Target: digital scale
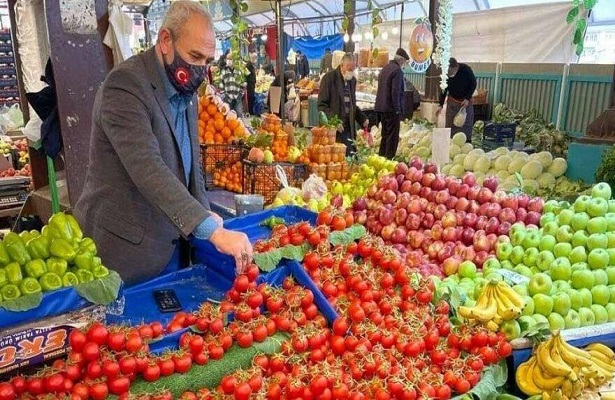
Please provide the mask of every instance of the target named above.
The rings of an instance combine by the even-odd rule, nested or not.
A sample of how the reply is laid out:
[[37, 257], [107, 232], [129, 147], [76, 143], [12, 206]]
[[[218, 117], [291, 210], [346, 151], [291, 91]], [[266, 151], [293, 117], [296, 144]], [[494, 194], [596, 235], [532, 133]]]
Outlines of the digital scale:
[[26, 177], [6, 177], [4, 178], [0, 178], [0, 208], [6, 208], [15, 207], [23, 205], [27, 198], [30, 185], [30, 178]]

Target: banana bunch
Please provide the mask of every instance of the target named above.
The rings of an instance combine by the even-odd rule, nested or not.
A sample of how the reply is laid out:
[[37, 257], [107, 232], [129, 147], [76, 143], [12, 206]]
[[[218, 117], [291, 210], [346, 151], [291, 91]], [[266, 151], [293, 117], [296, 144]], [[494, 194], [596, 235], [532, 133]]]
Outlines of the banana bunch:
[[486, 284], [483, 290], [476, 300], [476, 304], [473, 307], [463, 306], [458, 307], [458, 314], [462, 317], [468, 320], [475, 320], [486, 325], [487, 328], [493, 331], [497, 331], [502, 322], [515, 319], [519, 317], [525, 305], [524, 299], [507, 284], [502, 281], [491, 281]]
[[581, 398], [587, 391], [595, 391], [603, 384], [613, 379], [615, 371], [615, 354], [610, 348], [598, 343], [589, 345], [586, 350], [579, 349], [566, 343], [558, 332], [554, 332], [549, 340], [538, 345], [530, 359], [519, 366], [516, 372], [516, 382], [519, 389], [530, 396], [541, 395], [543, 400], [564, 400]]

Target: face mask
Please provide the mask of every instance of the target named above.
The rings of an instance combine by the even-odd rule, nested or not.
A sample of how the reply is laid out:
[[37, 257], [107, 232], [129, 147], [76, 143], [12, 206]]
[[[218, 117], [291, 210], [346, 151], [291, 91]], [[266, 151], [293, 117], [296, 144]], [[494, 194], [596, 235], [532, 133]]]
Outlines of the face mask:
[[185, 95], [192, 96], [203, 82], [206, 76], [206, 67], [189, 64], [183, 59], [181, 57], [175, 49], [173, 62], [169, 64], [163, 59], [165, 70], [168, 78], [174, 87], [180, 94]]
[[352, 71], [351, 71], [344, 73], [343, 76], [346, 81], [351, 81], [354, 77], [354, 72]]

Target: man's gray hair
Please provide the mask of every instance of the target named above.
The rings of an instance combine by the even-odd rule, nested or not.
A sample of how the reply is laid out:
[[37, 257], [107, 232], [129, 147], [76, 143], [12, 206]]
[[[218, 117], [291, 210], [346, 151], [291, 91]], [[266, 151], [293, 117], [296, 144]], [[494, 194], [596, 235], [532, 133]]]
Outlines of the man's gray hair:
[[355, 60], [354, 54], [350, 53], [345, 53], [340, 62], [340, 64], [347, 62], [354, 62]]
[[189, 0], [179, 0], [172, 3], [163, 20], [160, 29], [169, 29], [171, 36], [174, 40], [178, 38], [183, 27], [183, 26], [192, 15], [196, 14], [204, 18], [209, 26], [213, 28], [213, 22], [211, 17], [207, 10], [198, 2]]

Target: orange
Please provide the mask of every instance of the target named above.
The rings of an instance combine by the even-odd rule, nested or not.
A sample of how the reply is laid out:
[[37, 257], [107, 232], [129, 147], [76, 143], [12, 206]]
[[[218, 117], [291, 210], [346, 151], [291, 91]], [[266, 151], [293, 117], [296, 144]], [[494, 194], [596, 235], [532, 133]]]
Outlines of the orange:
[[239, 121], [236, 119], [231, 119], [233, 120], [228, 120], [227, 123], [228, 128], [232, 131], [236, 129], [239, 125]]
[[220, 119], [215, 119], [214, 122], [214, 127], [217, 132], [218, 132], [222, 131], [225, 126], [224, 121]]
[[222, 137], [219, 133], [216, 133], [214, 136], [214, 141], [215, 143], [219, 143], [220, 144], [224, 142], [223, 138]]
[[210, 116], [214, 116], [217, 112], [218, 114], [218, 110], [215, 104], [209, 104], [207, 107], [207, 112], [208, 112]]
[[221, 132], [220, 132], [223, 138], [227, 139], [230, 138], [231, 134], [231, 130], [227, 127], [223, 127], [222, 129], [221, 127]]

